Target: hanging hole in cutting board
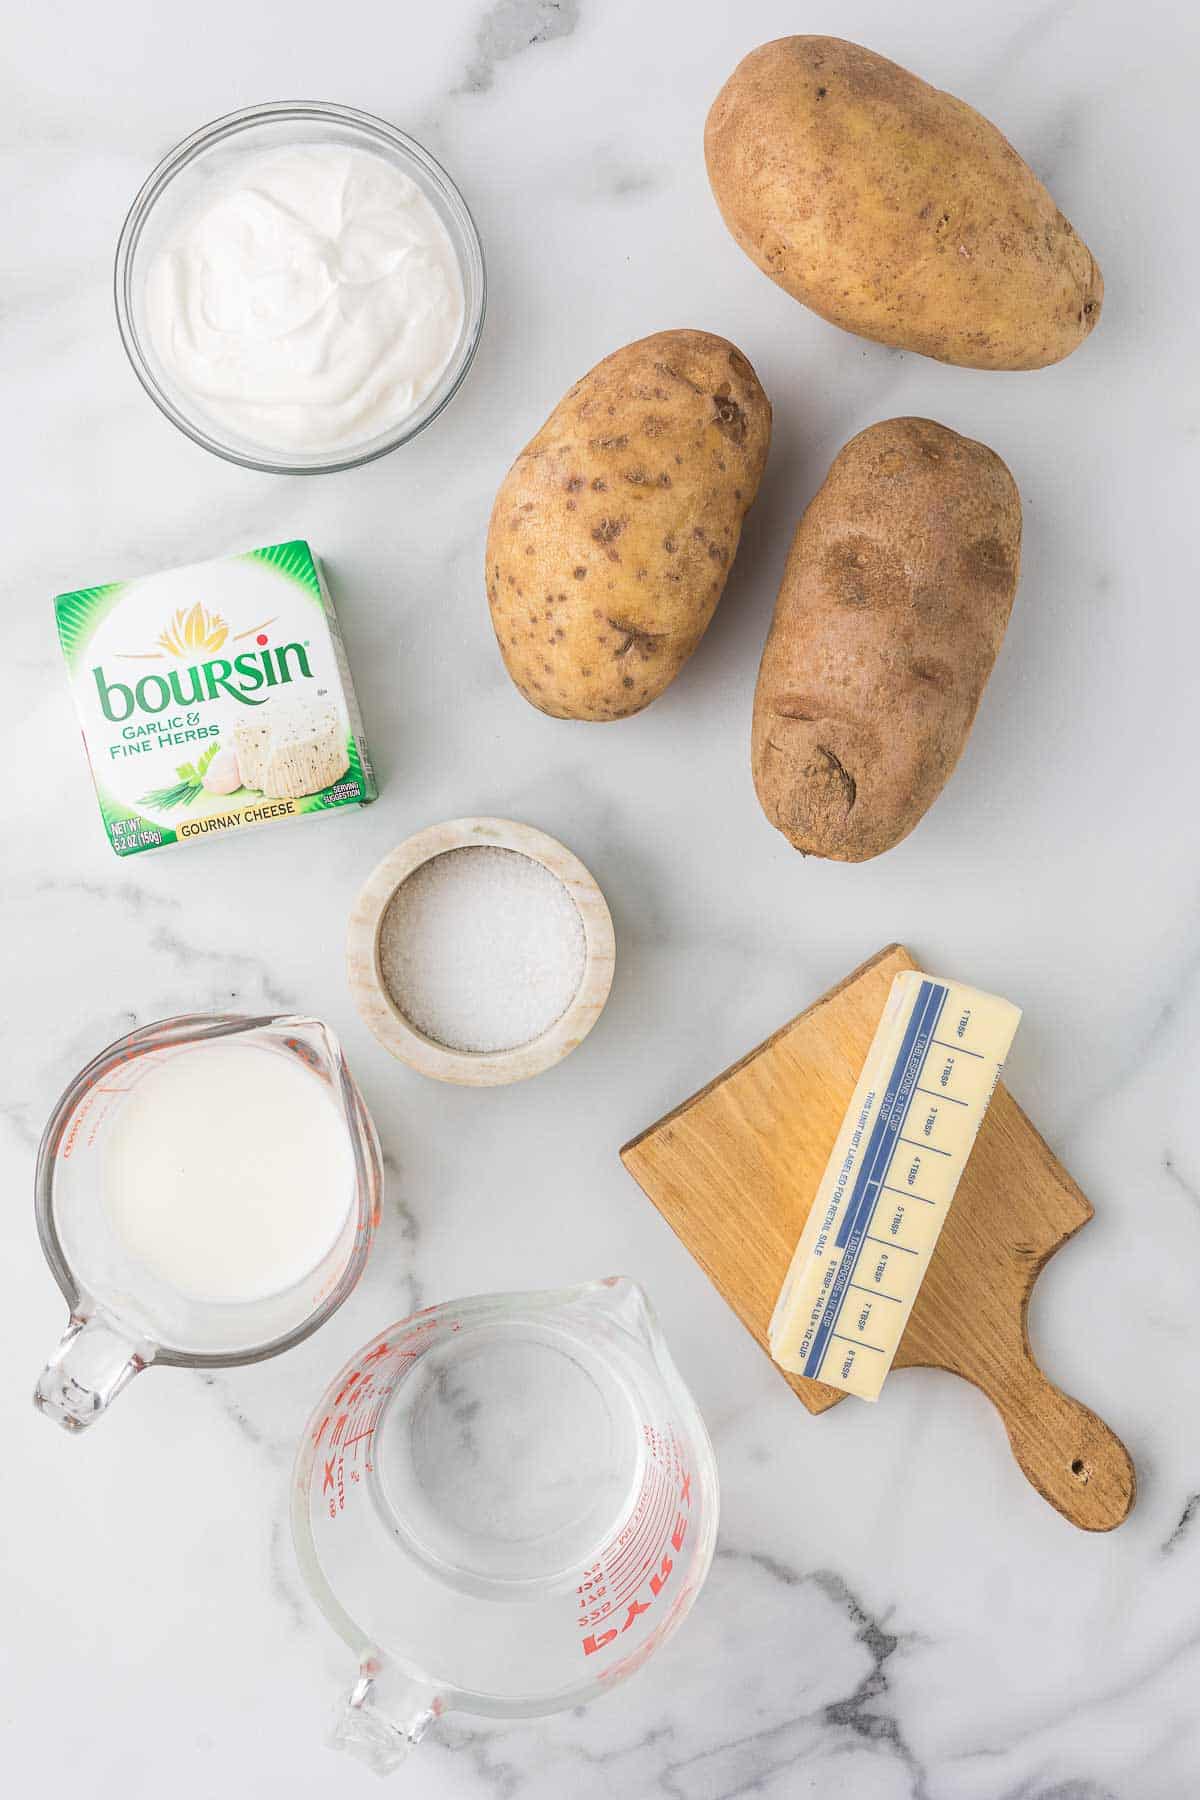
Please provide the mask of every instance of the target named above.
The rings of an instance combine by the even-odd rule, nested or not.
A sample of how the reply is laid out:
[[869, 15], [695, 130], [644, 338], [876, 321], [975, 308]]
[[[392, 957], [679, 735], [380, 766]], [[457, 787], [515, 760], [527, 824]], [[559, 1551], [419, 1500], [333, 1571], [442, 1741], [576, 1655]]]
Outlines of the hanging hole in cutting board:
[[[902, 945], [885, 949], [707, 1086], [624, 1147], [623, 1161], [765, 1351], [769, 1320], [896, 974], [917, 967]], [[1092, 1207], [1000, 1082], [993, 1096], [898, 1351], [896, 1367], [942, 1367], [982, 1388], [1003, 1415], [1016, 1460], [1036, 1490], [1074, 1525], [1088, 1531], [1110, 1531], [1127, 1517], [1136, 1496], [1136, 1476], [1129, 1453], [1099, 1417], [1051, 1386], [1033, 1361], [1019, 1328], [1037, 1275], [1052, 1255], [1092, 1218]], [[820, 1414], [844, 1398], [840, 1391], [808, 1378], [782, 1374], [809, 1411]], [[1066, 1454], [1072, 1439], [1088, 1449]]]

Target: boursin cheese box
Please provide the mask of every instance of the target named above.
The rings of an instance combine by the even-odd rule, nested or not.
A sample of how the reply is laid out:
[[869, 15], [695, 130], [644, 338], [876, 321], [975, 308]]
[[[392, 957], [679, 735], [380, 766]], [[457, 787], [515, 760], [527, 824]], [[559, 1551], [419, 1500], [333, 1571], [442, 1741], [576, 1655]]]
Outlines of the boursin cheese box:
[[307, 543], [297, 540], [222, 560], [60, 595], [54, 600], [56, 619], [103, 819], [112, 848], [119, 856], [373, 801], [378, 792], [334, 610], [318, 561]]

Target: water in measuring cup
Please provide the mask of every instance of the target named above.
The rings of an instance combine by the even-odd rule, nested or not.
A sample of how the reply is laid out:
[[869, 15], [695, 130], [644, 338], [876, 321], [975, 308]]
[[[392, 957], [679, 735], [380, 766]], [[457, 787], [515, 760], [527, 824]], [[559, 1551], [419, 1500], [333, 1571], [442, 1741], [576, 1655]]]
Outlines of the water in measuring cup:
[[397, 1387], [376, 1435], [376, 1501], [400, 1542], [438, 1578], [491, 1601], [516, 1588], [544, 1590], [568, 1585], [598, 1554], [617, 1523], [628, 1515], [642, 1479], [645, 1445], [636, 1399], [611, 1360], [600, 1360], [584, 1341], [548, 1326], [500, 1322], [443, 1341], [420, 1358]]
[[346, 1742], [387, 1747], [448, 1708], [529, 1717], [569, 1705], [634, 1672], [687, 1612], [709, 1566], [716, 1520], [716, 1474], [704, 1427], [671, 1362], [641, 1290], [625, 1279], [610, 1279], [552, 1293], [478, 1296], [427, 1309], [380, 1334], [329, 1384], [297, 1456], [292, 1526], [302, 1572], [328, 1619], [359, 1657], [360, 1678], [343, 1724]]
[[356, 1191], [353, 1151], [343, 1117], [323, 1083], [297, 1056], [236, 1040], [198, 1044], [147, 1063], [111, 1122], [103, 1147], [102, 1190], [109, 1219], [128, 1252], [182, 1294], [212, 1302], [247, 1302], [282, 1293], [309, 1275], [333, 1246], [345, 1225]]

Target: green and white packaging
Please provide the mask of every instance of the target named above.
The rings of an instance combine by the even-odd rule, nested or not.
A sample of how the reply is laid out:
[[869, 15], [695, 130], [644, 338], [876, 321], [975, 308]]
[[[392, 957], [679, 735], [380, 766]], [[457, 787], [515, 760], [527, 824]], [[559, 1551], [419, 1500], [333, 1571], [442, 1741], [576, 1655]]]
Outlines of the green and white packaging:
[[222, 560], [56, 596], [55, 615], [104, 824], [113, 850], [121, 856], [289, 818], [367, 804], [378, 794], [335, 613], [319, 564], [306, 542], [297, 540]]

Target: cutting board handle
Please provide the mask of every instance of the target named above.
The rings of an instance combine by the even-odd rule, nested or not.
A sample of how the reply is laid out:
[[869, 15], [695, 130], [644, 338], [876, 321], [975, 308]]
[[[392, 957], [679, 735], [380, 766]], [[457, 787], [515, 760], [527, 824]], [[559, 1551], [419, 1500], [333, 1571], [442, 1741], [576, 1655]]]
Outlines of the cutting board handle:
[[1039, 1368], [1027, 1346], [1020, 1364], [1003, 1369], [1001, 1381], [992, 1386], [985, 1370], [971, 1370], [967, 1377], [983, 1390], [1002, 1416], [1015, 1458], [1031, 1485], [1076, 1527], [1092, 1531], [1108, 1531], [1121, 1524], [1133, 1506], [1137, 1489], [1133, 1462], [1123, 1443], [1093, 1411], [1055, 1386]]
[[[892, 944], [621, 1151], [628, 1168], [768, 1355], [769, 1320], [896, 975], [917, 967], [906, 949]], [[992, 1401], [1004, 1421], [1015, 1458], [1031, 1485], [1074, 1526], [1091, 1531], [1110, 1531], [1127, 1517], [1135, 1499], [1135, 1472], [1125, 1447], [1094, 1412], [1051, 1385], [1032, 1358], [1026, 1322], [1033, 1284], [1051, 1256], [1093, 1217], [1086, 1198], [1001, 1082], [994, 1094], [899, 1346], [895, 1366], [944, 1369], [973, 1383]], [[801, 1376], [782, 1376], [814, 1415], [845, 1399], [840, 1390]]]

